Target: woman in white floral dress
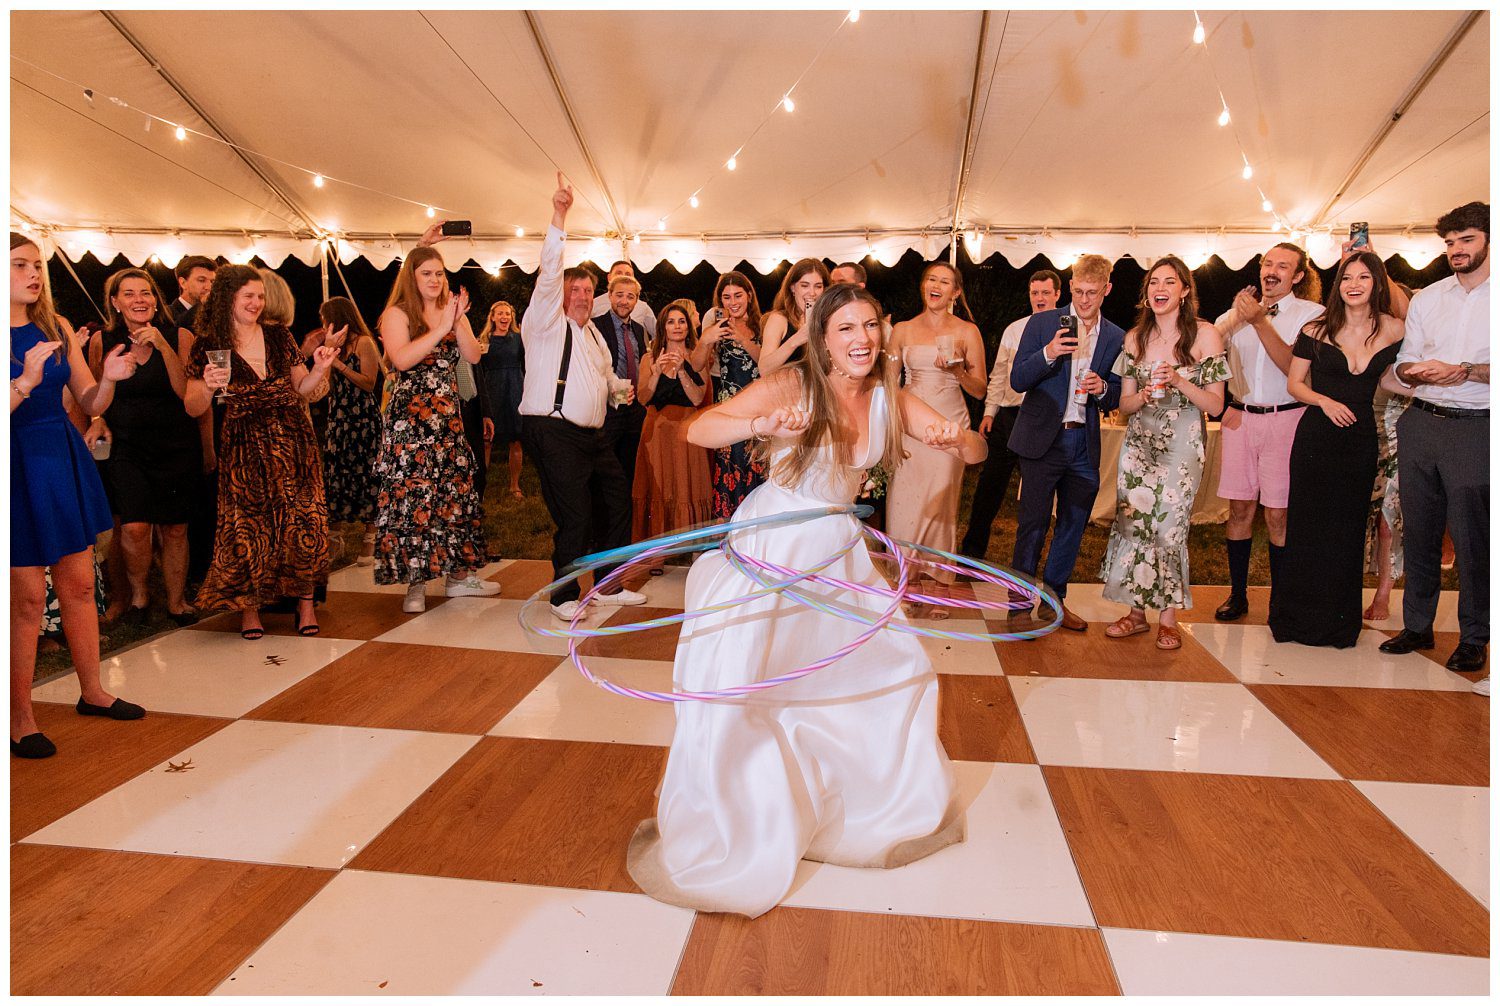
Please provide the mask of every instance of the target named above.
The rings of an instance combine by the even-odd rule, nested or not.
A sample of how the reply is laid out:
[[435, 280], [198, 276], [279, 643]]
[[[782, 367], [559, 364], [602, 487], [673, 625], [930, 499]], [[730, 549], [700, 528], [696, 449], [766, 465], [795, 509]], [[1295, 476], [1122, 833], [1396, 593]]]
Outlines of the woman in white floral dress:
[[1120, 411], [1130, 417], [1118, 467], [1116, 516], [1103, 565], [1104, 598], [1132, 606], [1129, 612], [1105, 629], [1108, 637], [1118, 639], [1149, 631], [1146, 609], [1161, 611], [1156, 644], [1159, 649], [1178, 650], [1177, 609], [1192, 607], [1187, 549], [1191, 513], [1203, 472], [1205, 448], [1205, 415], [1221, 412], [1229, 369], [1222, 338], [1211, 323], [1198, 318], [1196, 291], [1190, 269], [1176, 256], [1166, 256], [1149, 269], [1143, 284], [1142, 307], [1113, 370], [1122, 377]]

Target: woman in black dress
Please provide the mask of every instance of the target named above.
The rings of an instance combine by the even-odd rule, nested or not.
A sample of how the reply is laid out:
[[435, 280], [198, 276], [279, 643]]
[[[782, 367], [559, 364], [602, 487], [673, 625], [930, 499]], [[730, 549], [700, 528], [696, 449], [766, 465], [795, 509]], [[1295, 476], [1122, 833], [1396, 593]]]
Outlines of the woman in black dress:
[[187, 527], [201, 465], [201, 444], [197, 424], [183, 408], [187, 382], [183, 363], [192, 349], [193, 336], [172, 323], [155, 282], [144, 269], [128, 268], [112, 274], [105, 284], [106, 328], [89, 345], [89, 366], [98, 380], [108, 354], [122, 345], [137, 363], [135, 378], [119, 387], [103, 418], [112, 436], [110, 456], [99, 465], [115, 522], [109, 558], [114, 589], [106, 621], [127, 612], [138, 619], [144, 616], [149, 601], [147, 579], [153, 556], [153, 532], [159, 544], [168, 615], [182, 625], [196, 620], [184, 597], [187, 569]]
[[513, 306], [506, 301], [497, 301], [492, 305], [478, 340], [484, 353], [481, 359], [486, 394], [489, 399], [489, 409], [494, 425], [494, 434], [484, 460], [486, 466], [490, 463], [489, 449], [504, 448], [508, 453], [509, 492], [515, 499], [525, 499], [519, 482], [523, 461], [519, 415], [524, 375], [524, 353]]
[[1290, 394], [1310, 406], [1299, 421], [1291, 454], [1286, 543], [1281, 574], [1276, 578], [1270, 604], [1269, 624], [1276, 641], [1350, 648], [1360, 636], [1366, 519], [1377, 468], [1380, 434], [1375, 423], [1373, 400], [1381, 376], [1395, 358], [1404, 335], [1404, 323], [1393, 314], [1389, 280], [1378, 256], [1367, 251], [1347, 257], [1335, 278], [1324, 316], [1306, 325], [1296, 341], [1288, 382]]

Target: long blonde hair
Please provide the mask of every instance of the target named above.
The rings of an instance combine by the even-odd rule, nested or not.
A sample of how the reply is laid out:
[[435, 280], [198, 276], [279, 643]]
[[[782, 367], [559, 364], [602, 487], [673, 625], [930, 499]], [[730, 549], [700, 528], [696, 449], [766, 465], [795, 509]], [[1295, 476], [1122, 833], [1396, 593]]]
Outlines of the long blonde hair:
[[[408, 320], [409, 339], [416, 340], [429, 330], [425, 320], [422, 297], [415, 280], [415, 269], [426, 262], [435, 259], [442, 263], [441, 253], [429, 246], [419, 246], [406, 256], [401, 266], [386, 305], [387, 310], [393, 307], [405, 314]], [[447, 288], [445, 270], [445, 288], [437, 297], [436, 308], [445, 308], [451, 293]]]
[[493, 320], [495, 309], [502, 305], [510, 310], [511, 318], [510, 325], [505, 334], [507, 335], [515, 333], [518, 329], [518, 321], [514, 306], [507, 301], [498, 300], [491, 304], [487, 312], [485, 322], [477, 338], [482, 350], [488, 351], [490, 340], [493, 334]]
[[59, 322], [51, 295], [50, 282], [45, 257], [36, 241], [22, 234], [11, 232], [11, 251], [25, 245], [34, 248], [42, 259], [41, 278], [41, 289], [37, 300], [26, 308], [27, 319], [39, 329], [45, 338], [62, 344], [64, 358], [72, 351], [67, 330]]
[[265, 291], [265, 301], [260, 320], [264, 324], [279, 325], [290, 329], [295, 317], [295, 299], [286, 281], [275, 272], [267, 268], [258, 268], [258, 272], [263, 283]]
[[[809, 312], [807, 323], [807, 351], [801, 359], [784, 368], [797, 376], [797, 384], [811, 416], [810, 423], [789, 453], [774, 466], [771, 476], [781, 485], [794, 485], [812, 465], [820, 448], [827, 444], [833, 444], [836, 463], [845, 466], [852, 464], [849, 444], [837, 437], [840, 415], [839, 404], [829, 376], [832, 361], [827, 345], [827, 326], [831, 317], [841, 309], [857, 302], [869, 305], [878, 320], [883, 313], [880, 303], [865, 290], [852, 284], [838, 284], [826, 290]], [[904, 431], [899, 405], [901, 366], [884, 352], [884, 334], [876, 354], [873, 373], [885, 393], [887, 417], [885, 440], [880, 464], [888, 472], [894, 472], [905, 456], [903, 441]]]

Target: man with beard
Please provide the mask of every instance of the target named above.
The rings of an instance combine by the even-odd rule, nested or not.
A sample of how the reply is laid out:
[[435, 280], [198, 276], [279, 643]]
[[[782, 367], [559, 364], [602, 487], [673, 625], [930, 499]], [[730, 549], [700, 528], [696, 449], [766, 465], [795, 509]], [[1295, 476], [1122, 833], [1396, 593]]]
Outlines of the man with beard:
[[[1411, 395], [1411, 406], [1397, 423], [1397, 448], [1406, 562], [1402, 631], [1379, 647], [1384, 652], [1401, 654], [1435, 646], [1432, 629], [1440, 593], [1440, 558], [1445, 524], [1453, 535], [1460, 581], [1459, 604], [1460, 642], [1445, 665], [1453, 671], [1473, 672], [1485, 667], [1489, 627], [1489, 321], [1488, 204], [1473, 201], [1442, 216], [1435, 226], [1454, 274], [1421, 290], [1410, 302], [1403, 346], [1385, 381], [1388, 389]], [[1488, 675], [1474, 685], [1479, 694], [1489, 695]]]
[[1219, 495], [1230, 502], [1230, 514], [1225, 528], [1231, 594], [1214, 614], [1219, 621], [1235, 621], [1248, 613], [1248, 581], [1254, 521], [1258, 504], [1264, 508], [1271, 577], [1274, 584], [1285, 542], [1290, 456], [1296, 429], [1305, 407], [1288, 392], [1287, 378], [1294, 343], [1301, 328], [1321, 314], [1321, 280], [1304, 250], [1295, 244], [1281, 242], [1261, 256], [1261, 296], [1251, 287], [1237, 294], [1233, 307], [1215, 322], [1229, 349], [1231, 398], [1223, 417]]

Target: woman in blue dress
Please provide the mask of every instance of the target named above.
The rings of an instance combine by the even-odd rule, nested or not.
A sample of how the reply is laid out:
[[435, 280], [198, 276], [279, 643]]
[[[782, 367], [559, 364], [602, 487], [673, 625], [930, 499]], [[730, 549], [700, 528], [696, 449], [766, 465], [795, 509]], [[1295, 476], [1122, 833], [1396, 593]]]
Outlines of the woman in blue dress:
[[81, 690], [77, 713], [125, 720], [142, 718], [145, 709], [105, 692], [100, 682], [98, 610], [95, 606], [93, 546], [98, 535], [113, 526], [110, 507], [90, 452], [63, 409], [62, 394], [65, 386], [88, 415], [102, 415], [112, 400], [115, 383], [133, 376], [137, 365], [121, 344], [103, 360], [100, 379], [96, 383], [68, 323], [56, 315], [46, 285], [41, 249], [28, 237], [11, 234], [11, 666], [11, 749], [14, 756], [42, 759], [56, 753], [55, 745], [38, 730], [31, 701], [38, 632], [46, 601], [45, 571], [50, 565], [65, 631]]
[[[504, 447], [508, 453], [509, 492], [516, 499], [525, 499], [519, 481], [523, 463], [519, 413], [524, 375], [524, 352], [513, 306], [506, 301], [498, 301], [492, 305], [478, 340], [484, 353], [481, 359], [485, 387], [495, 428], [491, 447]], [[488, 449], [483, 463], [488, 466], [490, 460]]]

